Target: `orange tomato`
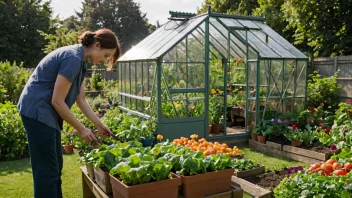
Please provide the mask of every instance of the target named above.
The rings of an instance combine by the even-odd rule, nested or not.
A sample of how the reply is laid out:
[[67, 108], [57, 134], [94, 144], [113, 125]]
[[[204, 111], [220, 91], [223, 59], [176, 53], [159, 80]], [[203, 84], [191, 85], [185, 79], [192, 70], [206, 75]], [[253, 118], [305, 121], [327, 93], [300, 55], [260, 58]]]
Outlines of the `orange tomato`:
[[220, 146], [224, 148], [228, 148], [228, 145], [224, 143]]
[[210, 150], [205, 150], [204, 153], [205, 156], [210, 155]]
[[326, 163], [328, 163], [332, 165], [336, 162], [335, 160], [331, 159], [327, 160]]
[[159, 134], [158, 136], [157, 134], [157, 139], [160, 140], [164, 139], [163, 138], [163, 136]]

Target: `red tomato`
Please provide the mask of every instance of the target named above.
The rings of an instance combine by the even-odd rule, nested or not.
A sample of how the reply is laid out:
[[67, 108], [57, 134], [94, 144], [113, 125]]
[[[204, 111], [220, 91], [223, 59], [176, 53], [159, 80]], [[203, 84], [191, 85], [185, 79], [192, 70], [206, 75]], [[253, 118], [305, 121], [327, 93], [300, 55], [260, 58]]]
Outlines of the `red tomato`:
[[345, 176], [346, 174], [347, 173], [343, 170], [335, 170], [334, 173], [334, 175], [339, 176]]
[[336, 162], [335, 160], [331, 159], [327, 160], [326, 163], [328, 163], [332, 165]]
[[318, 164], [314, 164], [310, 166], [309, 170], [310, 172], [314, 172], [318, 170], [320, 167], [320, 165]]
[[319, 170], [318, 173], [319, 174], [323, 176], [325, 175], [325, 172], [323, 170]]
[[344, 168], [346, 172], [350, 172], [352, 168], [352, 163], [348, 163], [350, 162], [344, 164]]
[[333, 169], [336, 170], [341, 167], [341, 166], [342, 165], [337, 162], [336, 161], [333, 165]]
[[330, 171], [326, 170], [325, 173], [325, 175], [330, 176], [332, 173], [332, 171]]
[[325, 163], [321, 165], [321, 168], [325, 171], [332, 172], [333, 170], [333, 166], [332, 165], [328, 163]]

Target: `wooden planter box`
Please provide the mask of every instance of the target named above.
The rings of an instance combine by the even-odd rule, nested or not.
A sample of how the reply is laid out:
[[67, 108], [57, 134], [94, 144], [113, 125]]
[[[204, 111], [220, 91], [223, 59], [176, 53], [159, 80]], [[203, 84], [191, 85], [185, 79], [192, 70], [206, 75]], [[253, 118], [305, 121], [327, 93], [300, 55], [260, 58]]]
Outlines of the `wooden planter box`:
[[86, 164], [86, 168], [88, 173], [88, 176], [94, 181], [95, 181], [95, 177], [94, 166], [93, 168], [92, 164]]
[[265, 172], [265, 166], [259, 166], [261, 167], [254, 168], [249, 170], [237, 172], [234, 172], [234, 176], [236, 176], [240, 178], [244, 178], [249, 177], [256, 176]]
[[94, 168], [95, 178], [97, 185], [107, 194], [111, 194], [112, 192], [112, 185], [111, 187], [109, 172], [106, 172], [100, 168]]
[[249, 182], [241, 178], [235, 177], [237, 176], [232, 176], [231, 181], [239, 185], [243, 191], [253, 196], [253, 197], [260, 198], [269, 198], [273, 197], [272, 194], [272, 192], [263, 188], [262, 188], [259, 186]]
[[328, 160], [334, 153], [339, 153], [340, 151], [341, 150], [332, 151], [329, 153], [325, 154], [313, 151], [291, 146], [286, 145], [282, 145], [272, 142], [267, 141], [266, 144], [261, 144], [257, 142], [250, 140], [249, 141], [249, 146], [254, 149], [258, 151], [284, 157], [309, 164], [317, 163]]
[[160, 197], [177, 198], [178, 196], [178, 187], [181, 185], [182, 181], [180, 177], [178, 175], [172, 174], [173, 178], [160, 181], [143, 184], [136, 185], [132, 186], [128, 186], [116, 178], [114, 176], [110, 175], [110, 181], [112, 185], [113, 193], [114, 198], [153, 198]]
[[230, 168], [232, 169], [227, 169], [219, 171], [211, 172], [197, 175], [187, 176], [180, 176], [182, 180], [182, 196], [185, 198], [199, 198], [210, 195], [223, 192], [229, 191], [231, 187], [231, 177], [234, 173], [234, 169]]

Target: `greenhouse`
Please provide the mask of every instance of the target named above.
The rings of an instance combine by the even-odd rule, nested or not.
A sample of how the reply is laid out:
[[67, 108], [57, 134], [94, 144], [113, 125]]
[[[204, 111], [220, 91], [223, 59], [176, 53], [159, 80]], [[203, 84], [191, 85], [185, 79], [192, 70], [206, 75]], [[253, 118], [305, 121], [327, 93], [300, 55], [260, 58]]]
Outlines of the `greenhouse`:
[[119, 97], [120, 108], [132, 114], [147, 118], [151, 117], [156, 119], [158, 123], [158, 133], [162, 134], [167, 138], [172, 139], [183, 136], [187, 137], [195, 133], [210, 139], [245, 139], [255, 124], [275, 118], [278, 114], [294, 112], [304, 109], [306, 97], [307, 68], [308, 58], [291, 44], [264, 23], [264, 17], [242, 16], [214, 13], [209, 8], [208, 13], [198, 15], [190, 13], [170, 12], [171, 16], [169, 21], [123, 55], [118, 61]]

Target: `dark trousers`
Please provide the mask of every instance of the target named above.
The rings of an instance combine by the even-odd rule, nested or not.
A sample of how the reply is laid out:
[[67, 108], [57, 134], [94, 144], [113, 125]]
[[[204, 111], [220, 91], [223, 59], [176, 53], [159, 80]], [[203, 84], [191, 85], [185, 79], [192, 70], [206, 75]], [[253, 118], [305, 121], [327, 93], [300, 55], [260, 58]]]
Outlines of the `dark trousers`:
[[34, 183], [34, 198], [62, 198], [61, 181], [61, 176], [63, 164], [62, 150], [61, 141], [61, 135], [59, 131], [40, 122], [34, 119], [29, 118], [25, 116], [21, 115], [24, 126], [27, 133], [28, 139], [31, 163]]

